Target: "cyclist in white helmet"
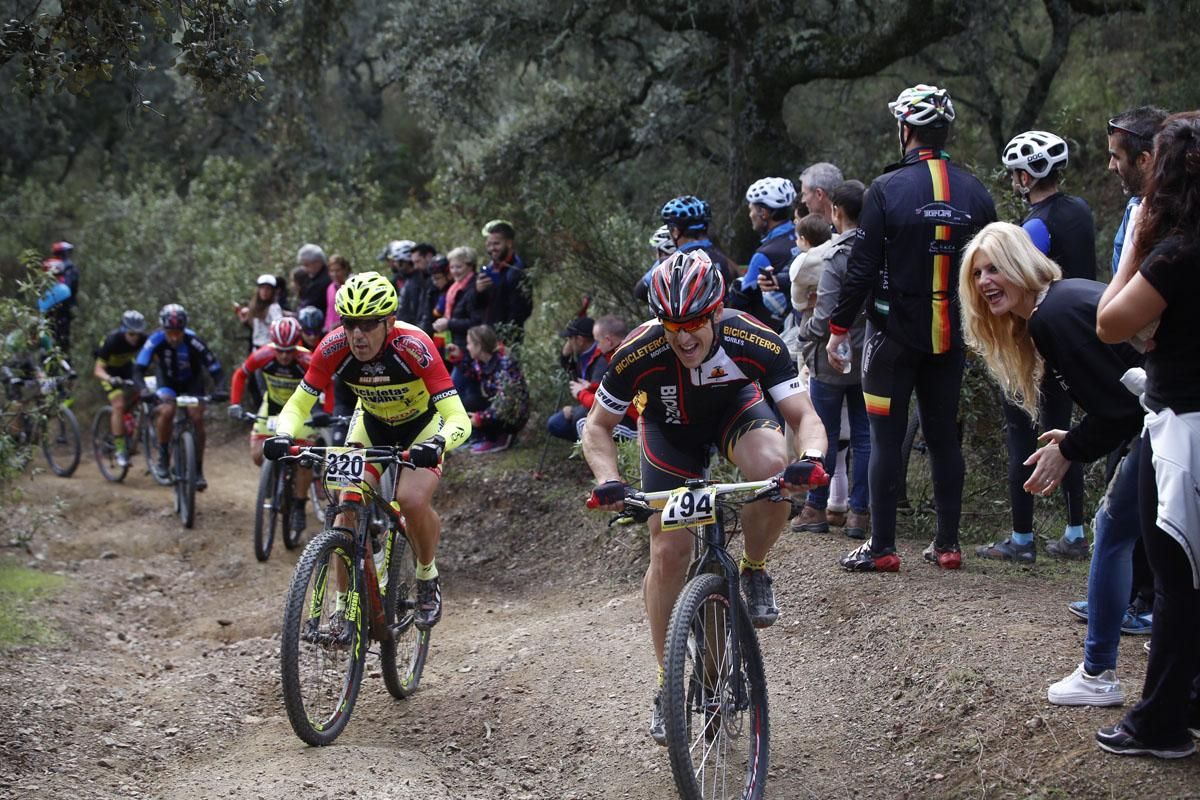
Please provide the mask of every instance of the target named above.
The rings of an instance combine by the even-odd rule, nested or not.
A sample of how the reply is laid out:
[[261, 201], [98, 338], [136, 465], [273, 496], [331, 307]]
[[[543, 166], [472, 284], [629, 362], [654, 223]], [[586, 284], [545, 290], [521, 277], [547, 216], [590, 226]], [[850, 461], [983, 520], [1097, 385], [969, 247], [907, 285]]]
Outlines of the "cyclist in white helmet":
[[748, 212], [751, 225], [762, 238], [760, 246], [754, 253], [739, 286], [740, 300], [738, 305], [748, 311], [778, 332], [782, 330], [785, 317], [790, 305], [788, 272], [793, 256], [795, 232], [792, 216], [792, 209], [796, 199], [796, 191], [791, 181], [785, 178], [767, 177], [757, 181], [750, 186], [745, 195], [749, 208]]
[[676, 252], [677, 247], [669, 226], [663, 225], [652, 234], [648, 241], [649, 246], [655, 250], [655, 258], [652, 264], [642, 278], [635, 285], [633, 292], [635, 298], [641, 301], [647, 301], [650, 280], [655, 268], [667, 258]]

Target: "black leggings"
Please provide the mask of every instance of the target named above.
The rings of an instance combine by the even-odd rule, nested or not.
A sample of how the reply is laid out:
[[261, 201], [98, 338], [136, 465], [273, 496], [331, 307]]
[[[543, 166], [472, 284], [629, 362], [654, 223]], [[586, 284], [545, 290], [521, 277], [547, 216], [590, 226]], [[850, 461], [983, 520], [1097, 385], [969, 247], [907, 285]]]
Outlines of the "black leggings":
[[863, 358], [863, 388], [871, 429], [871, 453], [869, 471], [874, 551], [895, 546], [896, 510], [902, 465], [901, 448], [907, 429], [910, 398], [915, 389], [918, 402], [918, 412], [930, 459], [937, 516], [936, 545], [941, 548], [957, 545], [964, 478], [964, 465], [957, 432], [957, 416], [965, 353], [959, 348], [937, 355], [909, 348], [892, 340], [868, 321]]
[[[1037, 448], [1037, 430], [1025, 410], [1007, 400], [1003, 401], [1008, 455], [1008, 474], [1009, 494], [1012, 513], [1012, 530], [1017, 533], [1033, 533], [1034, 497], [1022, 488], [1034, 470], [1032, 466], [1025, 466], [1024, 462]], [[1038, 426], [1043, 431], [1056, 429], [1070, 430], [1073, 401], [1060, 384], [1047, 373], [1041, 385], [1040, 421]], [[1072, 463], [1062, 481], [1062, 490], [1066, 506], [1068, 525], [1083, 525], [1083, 498], [1084, 484], [1082, 464]]]
[[1124, 727], [1141, 741], [1149, 745], [1172, 746], [1189, 741], [1188, 727], [1200, 725], [1200, 591], [1194, 590], [1189, 559], [1178, 542], [1156, 525], [1158, 493], [1149, 434], [1144, 434], [1140, 453], [1139, 474], [1139, 503], [1145, 549], [1154, 572], [1155, 592], [1150, 654], [1141, 701], [1125, 716]]

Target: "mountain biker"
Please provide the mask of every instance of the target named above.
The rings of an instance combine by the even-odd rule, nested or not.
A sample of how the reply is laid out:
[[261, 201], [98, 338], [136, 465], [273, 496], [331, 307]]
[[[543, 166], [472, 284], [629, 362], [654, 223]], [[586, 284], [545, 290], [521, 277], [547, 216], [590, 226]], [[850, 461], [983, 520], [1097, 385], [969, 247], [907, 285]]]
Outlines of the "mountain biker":
[[[423, 630], [434, 626], [441, 618], [441, 595], [435, 558], [442, 523], [430, 503], [440, 479], [442, 455], [467, 441], [472, 425], [434, 344], [421, 329], [396, 320], [397, 294], [390, 280], [373, 271], [353, 274], [338, 292], [335, 303], [343, 324], [324, 337], [298, 387], [279, 414], [276, 436], [265, 441], [262, 455], [273, 460], [286, 455], [322, 389], [335, 377], [345, 382], [358, 398], [347, 441], [353, 447], [390, 446], [408, 447], [410, 460], [417, 469], [400, 471], [394, 495], [403, 510], [417, 562], [417, 606], [414, 623]], [[351, 512], [339, 514], [336, 525], [353, 529], [357, 522]], [[377, 469], [368, 464], [364, 478], [375, 488], [381, 479]]]
[[[257, 372], [265, 378], [266, 388], [250, 438], [251, 459], [257, 467], [263, 463], [262, 448], [263, 442], [272, 435], [269, 419], [278, 415], [305, 375], [310, 364], [312, 353], [301, 346], [301, 324], [295, 319], [285, 316], [271, 324], [269, 344], [255, 350], [233, 374], [229, 402], [228, 413], [231, 418], [240, 420], [246, 417], [246, 412], [240, 405], [248, 380], [253, 380]], [[294, 497], [299, 501], [292, 505], [290, 526], [293, 531], [302, 532], [306, 526], [305, 501], [312, 478], [311, 469], [300, 469], [295, 474], [293, 483]], [[317, 436], [312, 428], [305, 426], [298, 433], [298, 440], [303, 444], [311, 444]], [[332, 409], [331, 393], [326, 390], [326, 410]]]
[[303, 306], [297, 313], [296, 318], [301, 328], [301, 339], [302, 346], [313, 352], [324, 335], [324, 313], [319, 309], [313, 306]]
[[108, 334], [94, 352], [95, 357], [94, 376], [99, 379], [112, 409], [110, 429], [114, 440], [116, 462], [122, 468], [128, 466], [128, 448], [125, 435], [124, 414], [132, 409], [138, 398], [133, 388], [133, 362], [147, 340], [145, 316], [136, 310], [127, 310], [122, 314], [120, 327]]
[[959, 253], [973, 234], [997, 217], [994, 204], [986, 189], [971, 173], [951, 163], [943, 148], [956, 114], [948, 92], [933, 86], [920, 85], [903, 90], [889, 108], [895, 118], [902, 158], [872, 182], [864, 198], [858, 234], [847, 265], [847, 272], [830, 323], [826, 353], [835, 370], [845, 364], [838, 352], [865, 302], [868, 316], [862, 381], [871, 430], [872, 449], [869, 470], [873, 536], [838, 562], [850, 571], [898, 571], [900, 559], [895, 550], [896, 507], [902, 444], [907, 427], [909, 402], [915, 388], [922, 428], [930, 454], [938, 522], [936, 537], [922, 557], [947, 570], [961, 567], [961, 551], [958, 540], [964, 467], [957, 431], [957, 414], [964, 363], [964, 353], [955, 284]]
[[703, 250], [720, 270], [727, 296], [732, 292], [737, 279], [737, 269], [733, 262], [718, 248], [709, 235], [708, 228], [711, 221], [711, 210], [708, 202], [692, 195], [684, 195], [669, 200], [661, 209], [660, 216], [677, 251], [684, 252]]
[[656, 267], [677, 250], [668, 225], [663, 225], [650, 236], [647, 243], [655, 252], [655, 259], [650, 267], [634, 286], [633, 295], [638, 301], [647, 301], [650, 279]]
[[747, 270], [736, 287], [739, 296], [740, 306], [779, 333], [790, 310], [788, 299], [790, 288], [789, 268], [795, 255], [795, 228], [792, 218], [792, 208], [796, 198], [796, 192], [791, 181], [785, 178], [767, 177], [754, 182], [745, 193], [751, 227], [762, 237], [760, 245], [751, 258]]
[[[209, 374], [215, 387], [223, 386], [222, 368], [215, 355], [201, 339], [188, 327], [188, 314], [182, 305], [172, 303], [164, 306], [159, 313], [160, 328], [148, 337], [134, 362], [133, 379], [141, 395], [149, 394], [144, 377], [152, 361], [157, 361], [157, 387], [155, 393], [159, 401], [155, 424], [159, 449], [159, 455], [155, 469], [161, 479], [165, 479], [169, 469], [169, 444], [173, 429], [178, 394], [201, 396], [205, 393], [205, 371]], [[203, 414], [205, 402], [187, 409], [195, 430], [197, 472], [196, 489], [201, 492], [208, 487], [203, 471], [206, 434]], [[214, 399], [222, 393], [214, 390]]]
[[[673, 489], [703, 475], [711, 448], [715, 446], [751, 480], [763, 480], [783, 472], [788, 489], [798, 489], [818, 475], [826, 442], [824, 428], [800, 383], [793, 360], [777, 334], [746, 313], [724, 308], [725, 285], [719, 269], [702, 249], [676, 253], [656, 269], [650, 284], [650, 306], [656, 318], [639, 326], [616, 351], [596, 395], [583, 432], [583, 451], [597, 483], [591, 495], [598, 508], [618, 510], [630, 488], [621, 478], [613, 432], [637, 395], [640, 399], [641, 485], [644, 492]], [[692, 537], [663, 534], [658, 515], [650, 518], [650, 562], [643, 584], [646, 609], [659, 668], [659, 694], [655, 697], [650, 733], [659, 744], [665, 744], [661, 699], [665, 637], [671, 609], [683, 585], [692, 552]], [[787, 520], [789, 503], [760, 503], [746, 506], [741, 514], [745, 535], [745, 551], [741, 561], [741, 583], [752, 622], [758, 627], [771, 626], [779, 615], [766, 566], [767, 555]], [[796, 430], [803, 461], [788, 466], [782, 426], [764, 401], [764, 391], [770, 393], [784, 419]]]

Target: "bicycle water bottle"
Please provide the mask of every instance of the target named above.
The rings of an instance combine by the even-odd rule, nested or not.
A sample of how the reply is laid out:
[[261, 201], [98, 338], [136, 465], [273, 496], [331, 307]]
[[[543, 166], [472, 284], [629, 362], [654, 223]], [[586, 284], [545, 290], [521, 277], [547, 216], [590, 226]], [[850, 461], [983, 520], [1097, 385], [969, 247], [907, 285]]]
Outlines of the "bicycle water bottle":
[[844, 340], [836, 349], [836, 355], [844, 362], [841, 371], [844, 374], [849, 374], [852, 370], [852, 349], [848, 340]]

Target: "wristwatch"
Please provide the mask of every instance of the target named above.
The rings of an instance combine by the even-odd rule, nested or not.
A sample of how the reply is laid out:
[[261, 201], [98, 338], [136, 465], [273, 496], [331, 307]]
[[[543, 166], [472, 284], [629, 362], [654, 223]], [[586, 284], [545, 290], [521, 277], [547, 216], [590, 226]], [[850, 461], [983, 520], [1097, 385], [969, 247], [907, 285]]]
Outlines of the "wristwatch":
[[823, 464], [824, 454], [820, 449], [811, 448], [803, 451], [801, 455], [801, 459], [804, 460], [814, 461]]

